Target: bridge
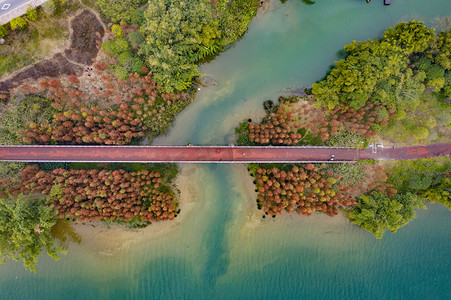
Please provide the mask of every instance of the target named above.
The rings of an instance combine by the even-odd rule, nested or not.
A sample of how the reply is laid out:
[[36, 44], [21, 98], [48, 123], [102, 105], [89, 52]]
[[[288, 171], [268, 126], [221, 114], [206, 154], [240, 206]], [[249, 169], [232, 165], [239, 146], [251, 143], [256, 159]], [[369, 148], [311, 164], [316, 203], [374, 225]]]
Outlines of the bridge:
[[352, 148], [316, 147], [305, 147], [261, 146], [256, 147], [240, 146], [58, 146], [36, 145], [0, 146], [0, 161], [43, 162], [118, 162], [159, 163], [180, 162], [189, 163], [291, 163], [324, 162], [332, 163], [343, 162], [349, 162], [366, 159], [383, 160], [404, 160], [445, 156], [451, 156], [451, 143], [417, 146], [390, 148], [378, 148], [372, 147], [360, 150]]

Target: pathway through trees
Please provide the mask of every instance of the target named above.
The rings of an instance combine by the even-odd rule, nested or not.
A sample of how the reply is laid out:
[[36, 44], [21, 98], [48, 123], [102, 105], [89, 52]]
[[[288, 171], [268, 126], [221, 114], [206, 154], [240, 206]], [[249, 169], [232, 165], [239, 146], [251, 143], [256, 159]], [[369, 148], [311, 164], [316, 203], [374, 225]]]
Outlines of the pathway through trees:
[[362, 159], [389, 160], [404, 160], [445, 156], [451, 156], [451, 143], [445, 143], [422, 146], [416, 146], [393, 148], [368, 148], [361, 150], [350, 148], [308, 147], [249, 147], [227, 146], [46, 146], [42, 145], [22, 146], [0, 146], [0, 161], [53, 162], [163, 162], [214, 163], [234, 163], [263, 162], [286, 163], [317, 162], [341, 162], [356, 161]]

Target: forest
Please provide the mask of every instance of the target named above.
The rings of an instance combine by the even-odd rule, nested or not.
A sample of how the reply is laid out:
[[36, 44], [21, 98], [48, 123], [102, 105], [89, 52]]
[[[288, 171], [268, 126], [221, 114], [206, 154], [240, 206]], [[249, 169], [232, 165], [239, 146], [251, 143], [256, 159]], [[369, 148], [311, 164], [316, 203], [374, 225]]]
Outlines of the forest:
[[[70, 18], [73, 31], [70, 48], [34, 65], [29, 73], [47, 75], [37, 78], [24, 71], [15, 74], [14, 80], [6, 80], [8, 89], [0, 91], [0, 143], [6, 145], [37, 144], [66, 145], [126, 145], [152, 142], [154, 138], [167, 132], [177, 114], [192, 102], [196, 88], [196, 78], [201, 77], [197, 66], [225, 50], [244, 34], [259, 5], [256, 0], [213, 1], [201, 0], [185, 2], [170, 0], [145, 1], [137, 0], [112, 1], [102, 0], [53, 0], [45, 7], [34, 10], [0, 27], [0, 36], [5, 38], [13, 55], [2, 56], [0, 64], [6, 75], [39, 60], [38, 50], [48, 37], [66, 41], [70, 30], [64, 20]], [[325, 79], [314, 84], [305, 97], [280, 98], [279, 103], [265, 102], [266, 115], [260, 122], [244, 121], [236, 130], [239, 145], [321, 145], [363, 148], [377, 138], [400, 145], [449, 142], [451, 120], [449, 116], [451, 85], [451, 32], [449, 28], [436, 31], [414, 20], [387, 29], [381, 39], [350, 43], [344, 47], [348, 56], [337, 63]], [[174, 219], [179, 212], [177, 192], [171, 181], [177, 176], [177, 165], [36, 164], [5, 162], [0, 164], [0, 257], [22, 260], [27, 268], [35, 272], [37, 259], [44, 247], [50, 256], [56, 259], [63, 250], [49, 232], [58, 220], [85, 222], [96, 220], [130, 223], [144, 226], [152, 222]], [[446, 159], [381, 164], [370, 161], [346, 164], [249, 165], [258, 192], [257, 207], [263, 210], [263, 217], [295, 212], [307, 216], [317, 211], [333, 217], [343, 211], [352, 221], [380, 238], [387, 229], [394, 232], [415, 217], [415, 208], [424, 207], [423, 201], [438, 202], [450, 207], [450, 161]], [[47, 28], [60, 24], [61, 30], [52, 37]], [[56, 66], [54, 61], [64, 62], [64, 67]], [[53, 77], [51, 68], [59, 70]]]
[[[345, 46], [346, 58], [337, 62], [325, 79], [313, 84], [304, 97], [280, 97], [276, 105], [270, 99], [263, 104], [266, 114], [259, 122], [243, 121], [236, 129], [237, 145], [270, 145], [301, 146], [305, 145], [364, 148], [370, 143], [382, 140], [389, 145], [410, 145], [449, 142], [451, 134], [450, 104], [451, 66], [451, 27], [436, 32], [419, 21], [413, 20], [387, 29], [381, 39], [361, 42], [353, 42]], [[337, 215], [339, 208], [354, 223], [381, 238], [386, 230], [395, 232], [415, 217], [415, 209], [425, 207], [423, 202], [438, 202], [450, 208], [451, 200], [451, 161], [446, 157], [442, 159], [431, 159], [397, 162], [361, 162], [350, 164], [314, 164], [278, 165], [250, 164], [249, 170], [254, 179], [257, 194], [257, 207], [265, 212], [262, 217], [294, 212], [308, 216], [314, 211], [323, 212], [330, 216]]]
[[[149, 1], [137, 0], [112, 1], [104, 0], [53, 0], [40, 7], [28, 10], [26, 14], [0, 26], [0, 37], [6, 40], [0, 61], [1, 76], [0, 87], [0, 144], [7, 145], [40, 144], [61, 145], [119, 145], [150, 144], [154, 138], [167, 132], [177, 114], [192, 102], [196, 88], [195, 79], [201, 76], [197, 69], [198, 64], [213, 57], [237, 40], [244, 34], [258, 7], [257, 0], [215, 1], [202, 0], [183, 2], [168, 0]], [[156, 221], [173, 220], [179, 212], [178, 192], [173, 183], [178, 171], [177, 165], [79, 164], [0, 162], [0, 258], [22, 260], [27, 269], [35, 272], [37, 259], [44, 247], [50, 256], [56, 259], [63, 249], [49, 232], [58, 220], [84, 222], [98, 220], [144, 226]], [[59, 50], [69, 37], [70, 45], [66, 50]], [[43, 49], [52, 42], [56, 49]], [[60, 28], [52, 35], [48, 30], [55, 27]], [[53, 55], [50, 59], [44, 55], [47, 51]]]

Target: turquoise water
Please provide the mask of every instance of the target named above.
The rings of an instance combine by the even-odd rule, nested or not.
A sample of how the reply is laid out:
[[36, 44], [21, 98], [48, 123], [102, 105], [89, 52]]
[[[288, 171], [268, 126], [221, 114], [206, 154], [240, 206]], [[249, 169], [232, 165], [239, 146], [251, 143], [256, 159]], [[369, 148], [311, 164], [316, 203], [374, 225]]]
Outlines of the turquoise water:
[[[56, 262], [45, 256], [40, 259], [36, 275], [22, 269], [21, 263], [11, 262], [0, 266], [0, 299], [345, 299], [451, 299], [449, 275], [451, 268], [451, 220], [449, 210], [441, 205], [429, 205], [427, 210], [418, 211], [417, 218], [395, 234], [387, 233], [382, 240], [375, 240], [372, 235], [351, 224], [343, 217], [285, 215], [275, 219], [263, 219], [255, 206], [255, 195], [244, 165], [182, 165], [179, 186], [183, 194], [191, 199], [182, 203], [182, 214], [172, 223], [135, 232], [120, 230], [112, 231], [76, 227], [83, 241], [68, 245], [68, 254]], [[308, 6], [297, 0], [292, 0], [283, 5], [275, 0], [268, 13], [256, 19], [243, 39], [211, 63], [203, 66], [200, 70], [218, 82], [217, 86], [202, 88], [195, 100], [177, 119], [170, 134], [157, 140], [155, 144], [183, 145], [189, 142], [197, 144], [227, 144], [232, 142], [233, 129], [240, 120], [250, 117], [255, 119], [262, 115], [262, 101], [269, 99], [275, 100], [284, 88], [309, 85], [322, 77], [333, 62], [339, 58], [339, 50], [352, 39], [362, 40], [379, 36], [387, 26], [413, 18], [431, 22], [433, 17], [450, 15], [451, 1], [397, 0], [389, 7], [383, 7], [382, 1], [344, 0], [324, 1]]]

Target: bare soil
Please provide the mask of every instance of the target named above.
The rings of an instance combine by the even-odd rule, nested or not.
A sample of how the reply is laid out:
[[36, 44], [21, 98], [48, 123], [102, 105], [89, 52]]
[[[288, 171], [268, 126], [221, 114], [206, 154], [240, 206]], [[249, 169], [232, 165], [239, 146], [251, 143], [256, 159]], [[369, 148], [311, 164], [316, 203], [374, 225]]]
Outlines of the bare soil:
[[77, 17], [72, 20], [71, 25], [72, 34], [71, 35], [71, 44], [69, 48], [64, 51], [65, 54], [68, 59], [74, 62], [87, 65], [91, 65], [93, 59], [96, 57], [99, 50], [99, 41], [104, 34], [104, 29], [102, 25], [93, 13], [89, 10], [85, 9]]
[[14, 75], [5, 80], [0, 82], [0, 92], [7, 92], [12, 89], [17, 87], [28, 80], [35, 80], [42, 77], [58, 77], [62, 75], [71, 75], [82, 76], [84, 67], [91, 65], [98, 53], [101, 41], [105, 33], [104, 28], [102, 24], [91, 10], [85, 9], [71, 21], [70, 47], [61, 53], [57, 53], [53, 57], [41, 61], [19, 71]]

